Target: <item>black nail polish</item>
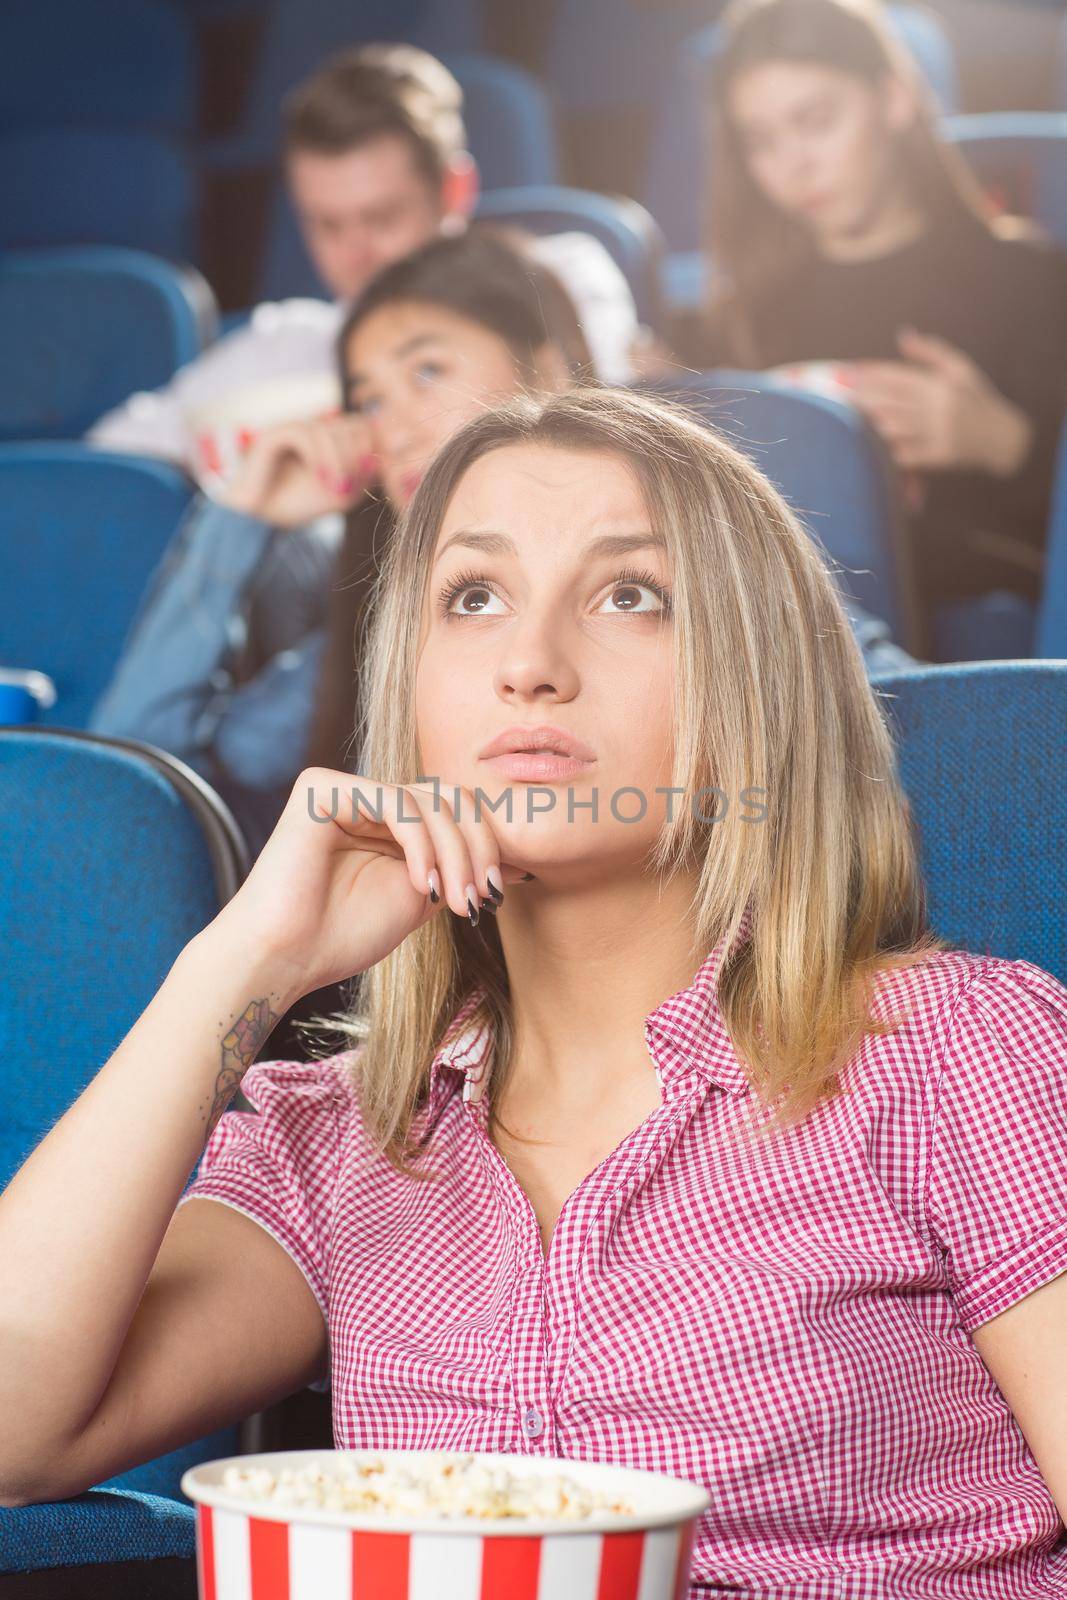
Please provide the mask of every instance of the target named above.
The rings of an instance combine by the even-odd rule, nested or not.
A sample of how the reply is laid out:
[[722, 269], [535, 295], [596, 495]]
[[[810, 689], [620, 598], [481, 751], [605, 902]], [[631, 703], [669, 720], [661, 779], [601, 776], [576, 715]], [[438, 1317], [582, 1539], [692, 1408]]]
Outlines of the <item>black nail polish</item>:
[[497, 903], [493, 900], [482, 898], [480, 904], [481, 909], [496, 914], [498, 908]]
[[431, 902], [435, 904], [439, 902], [440, 897], [432, 887], [430, 889], [430, 894]]
[[498, 904], [503, 903], [504, 895], [503, 891], [497, 888], [492, 882], [487, 880], [488, 884], [489, 893], [495, 903]]
[[472, 926], [477, 927], [480, 913], [478, 909], [468, 896], [467, 900], [468, 914]]

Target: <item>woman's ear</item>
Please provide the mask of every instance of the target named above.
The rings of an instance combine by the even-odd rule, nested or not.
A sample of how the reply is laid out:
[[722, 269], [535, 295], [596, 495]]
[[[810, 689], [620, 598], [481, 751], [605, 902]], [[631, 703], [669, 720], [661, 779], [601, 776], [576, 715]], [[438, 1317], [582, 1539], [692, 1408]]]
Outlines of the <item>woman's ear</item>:
[[883, 94], [884, 115], [889, 130], [894, 133], [905, 133], [915, 125], [919, 112], [916, 88], [899, 76], [889, 75], [884, 83]]
[[563, 353], [558, 346], [549, 341], [544, 344], [534, 353], [533, 372], [534, 384], [536, 388], [545, 393], [560, 393], [572, 387], [575, 379]]

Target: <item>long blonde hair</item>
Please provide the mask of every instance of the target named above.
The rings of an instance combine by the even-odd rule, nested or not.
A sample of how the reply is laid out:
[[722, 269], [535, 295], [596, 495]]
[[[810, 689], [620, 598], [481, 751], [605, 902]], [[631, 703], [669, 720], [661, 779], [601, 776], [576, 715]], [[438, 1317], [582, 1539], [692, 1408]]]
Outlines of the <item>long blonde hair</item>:
[[[692, 915], [700, 949], [735, 939], [749, 910], [751, 930], [721, 967], [718, 994], [725, 1024], [753, 1085], [767, 1102], [781, 1096], [779, 1122], [797, 1121], [827, 1096], [866, 1032], [886, 1031], [869, 1016], [870, 984], [878, 970], [912, 963], [942, 945], [926, 931], [920, 877], [890, 737], [824, 555], [771, 484], [724, 436], [671, 403], [630, 392], [588, 387], [546, 400], [521, 399], [467, 424], [436, 456], [388, 550], [362, 669], [361, 772], [385, 783], [411, 782], [422, 772], [414, 709], [415, 672], [432, 558], [448, 502], [467, 468], [493, 450], [519, 442], [614, 453], [637, 474], [654, 529], [668, 541], [676, 695], [672, 784], [689, 795], [713, 785], [731, 795], [753, 786], [766, 790], [767, 819], [758, 826], [706, 824], [686, 805], [660, 830], [646, 864], [651, 873], [693, 873]], [[492, 1096], [506, 1080], [513, 1044], [508, 978], [495, 919], [483, 917], [478, 928], [438, 915], [361, 977], [342, 1032], [363, 1042], [353, 1059], [366, 1129], [377, 1151], [415, 1176], [413, 1126], [424, 1103], [430, 1065], [459, 1006], [480, 986], [484, 997], [464, 1025], [488, 1023], [492, 1042]]]

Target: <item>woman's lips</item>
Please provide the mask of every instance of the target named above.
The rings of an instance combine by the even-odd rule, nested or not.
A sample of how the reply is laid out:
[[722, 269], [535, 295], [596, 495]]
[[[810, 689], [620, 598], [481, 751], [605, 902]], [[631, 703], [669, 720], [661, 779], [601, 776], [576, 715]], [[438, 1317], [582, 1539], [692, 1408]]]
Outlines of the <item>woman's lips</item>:
[[483, 758], [486, 765], [500, 776], [518, 781], [550, 782], [563, 780], [588, 771], [595, 764], [590, 761], [564, 755], [551, 751], [519, 751]]

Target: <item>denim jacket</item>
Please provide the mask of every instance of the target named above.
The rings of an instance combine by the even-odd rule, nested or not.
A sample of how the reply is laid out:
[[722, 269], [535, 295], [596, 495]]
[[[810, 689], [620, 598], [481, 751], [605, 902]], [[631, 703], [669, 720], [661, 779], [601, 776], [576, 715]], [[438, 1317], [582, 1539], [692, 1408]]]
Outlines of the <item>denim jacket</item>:
[[242, 796], [260, 794], [272, 806], [279, 790], [288, 791], [300, 769], [326, 640], [326, 614], [330, 584], [343, 530], [341, 518], [326, 518], [294, 531], [282, 530], [202, 498], [192, 506], [143, 599], [116, 670], [92, 714], [89, 728], [100, 733], [135, 738], [158, 746], [179, 757], [212, 783], [240, 814]]
[[[326, 642], [326, 618], [330, 586], [343, 533], [341, 518], [324, 518], [299, 530], [285, 531], [202, 498], [194, 504], [146, 594], [111, 682], [94, 709], [89, 726], [97, 732], [135, 738], [161, 747], [188, 763], [214, 786], [233, 809], [254, 851], [264, 842], [302, 765]], [[871, 676], [908, 669], [914, 660], [891, 641], [887, 625], [846, 599], [845, 606]]]

